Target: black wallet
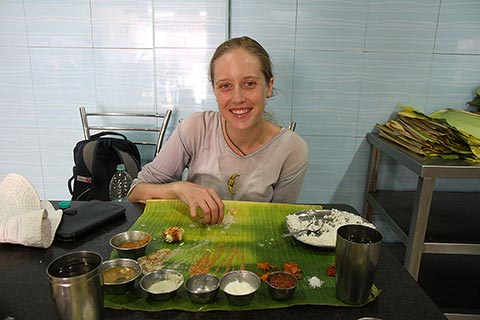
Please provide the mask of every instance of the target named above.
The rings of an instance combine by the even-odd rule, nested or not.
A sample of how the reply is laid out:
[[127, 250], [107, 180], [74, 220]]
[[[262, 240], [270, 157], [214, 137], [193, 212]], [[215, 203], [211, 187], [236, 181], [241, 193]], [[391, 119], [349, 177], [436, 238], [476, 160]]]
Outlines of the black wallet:
[[126, 216], [126, 208], [113, 203], [96, 200], [91, 200], [77, 206], [73, 206], [67, 209], [64, 209], [61, 223], [57, 229], [55, 238], [63, 241], [72, 242], [97, 227], [112, 220]]

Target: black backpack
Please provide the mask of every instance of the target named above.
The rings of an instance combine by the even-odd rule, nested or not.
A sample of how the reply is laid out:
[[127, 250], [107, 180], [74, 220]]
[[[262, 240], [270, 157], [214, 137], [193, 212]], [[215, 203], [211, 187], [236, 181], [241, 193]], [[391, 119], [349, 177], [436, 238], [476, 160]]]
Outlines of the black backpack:
[[[125, 164], [126, 170], [134, 180], [141, 168], [140, 154], [136, 145], [130, 141], [122, 134], [114, 132], [102, 132], [92, 135], [89, 140], [84, 140], [77, 143], [73, 151], [74, 160], [73, 175], [68, 181], [68, 187], [73, 200], [86, 201], [94, 199], [106, 201], [110, 201], [109, 192], [109, 185], [111, 178], [116, 171], [117, 164], [121, 163]], [[118, 136], [121, 138], [105, 137], [106, 136]]]

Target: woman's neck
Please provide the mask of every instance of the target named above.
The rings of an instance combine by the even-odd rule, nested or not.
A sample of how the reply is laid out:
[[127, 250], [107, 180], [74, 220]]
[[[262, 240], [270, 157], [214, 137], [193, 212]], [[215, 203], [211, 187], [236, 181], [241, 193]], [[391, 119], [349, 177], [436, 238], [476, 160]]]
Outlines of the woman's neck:
[[223, 131], [225, 139], [230, 148], [236, 153], [241, 156], [245, 156], [254, 152], [261, 148], [265, 144], [267, 133], [266, 135], [267, 128], [266, 123], [259, 124], [258, 129], [256, 128], [247, 129], [243, 131], [240, 131], [229, 125], [227, 121], [223, 118]]

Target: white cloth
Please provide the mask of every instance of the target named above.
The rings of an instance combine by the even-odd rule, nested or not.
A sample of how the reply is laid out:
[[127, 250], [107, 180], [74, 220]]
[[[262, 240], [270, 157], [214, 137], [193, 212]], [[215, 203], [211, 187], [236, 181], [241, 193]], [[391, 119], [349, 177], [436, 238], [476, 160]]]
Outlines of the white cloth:
[[0, 183], [0, 242], [18, 244], [35, 247], [48, 248], [52, 243], [54, 239], [55, 233], [61, 221], [62, 215], [62, 210], [56, 210], [50, 202], [40, 200], [38, 193], [30, 182], [26, 178], [19, 174], [11, 173], [4, 178]]

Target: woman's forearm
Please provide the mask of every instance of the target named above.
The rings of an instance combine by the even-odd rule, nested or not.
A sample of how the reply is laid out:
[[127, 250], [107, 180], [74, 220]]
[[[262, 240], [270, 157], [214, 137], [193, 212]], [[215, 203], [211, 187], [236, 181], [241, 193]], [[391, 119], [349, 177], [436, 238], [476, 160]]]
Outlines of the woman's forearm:
[[175, 184], [178, 182], [173, 182], [171, 183], [162, 184], [146, 183], [140, 183], [132, 189], [127, 199], [131, 202], [144, 202], [150, 199], [174, 199], [178, 198], [177, 194], [175, 191]]

